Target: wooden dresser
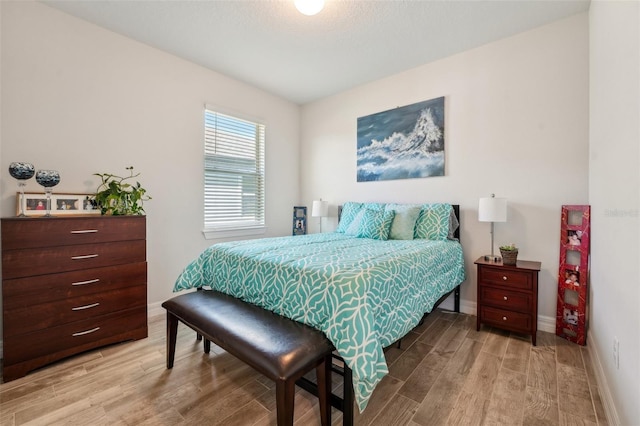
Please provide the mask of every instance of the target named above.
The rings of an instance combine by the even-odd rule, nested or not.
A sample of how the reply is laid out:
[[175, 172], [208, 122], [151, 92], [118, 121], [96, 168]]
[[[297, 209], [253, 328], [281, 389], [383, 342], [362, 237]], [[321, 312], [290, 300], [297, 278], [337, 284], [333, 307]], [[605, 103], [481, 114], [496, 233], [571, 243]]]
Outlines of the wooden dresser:
[[147, 275], [146, 252], [146, 216], [65, 216], [46, 218], [3, 218], [1, 222], [2, 257], [3, 345], [3, 378], [5, 382], [24, 376], [30, 371], [62, 358], [111, 343], [147, 337]]
[[500, 262], [487, 261], [482, 257], [475, 261], [477, 267], [477, 331], [484, 322], [484, 324], [520, 333], [532, 335], [532, 345], [536, 344], [537, 323], [538, 273], [541, 268], [541, 263], [536, 261], [524, 261], [518, 260], [516, 265], [504, 265]]

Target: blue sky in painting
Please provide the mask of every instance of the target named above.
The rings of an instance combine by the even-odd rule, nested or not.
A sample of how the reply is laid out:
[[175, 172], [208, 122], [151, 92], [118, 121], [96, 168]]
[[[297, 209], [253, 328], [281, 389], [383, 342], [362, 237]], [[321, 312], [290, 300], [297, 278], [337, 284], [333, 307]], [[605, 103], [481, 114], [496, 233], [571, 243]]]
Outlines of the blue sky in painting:
[[444, 175], [444, 97], [434, 99], [358, 118], [357, 162], [358, 170], [358, 181], [369, 181], [413, 178]]

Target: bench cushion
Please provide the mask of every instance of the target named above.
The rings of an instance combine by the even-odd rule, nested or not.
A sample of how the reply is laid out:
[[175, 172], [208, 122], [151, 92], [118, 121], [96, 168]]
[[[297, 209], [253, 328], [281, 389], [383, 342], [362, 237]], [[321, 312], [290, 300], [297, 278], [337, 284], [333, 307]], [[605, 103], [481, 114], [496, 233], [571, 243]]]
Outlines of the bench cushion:
[[184, 323], [199, 332], [204, 336], [273, 380], [286, 380], [297, 374], [304, 373], [318, 360], [333, 350], [332, 344], [321, 331], [215, 290], [204, 290], [177, 296], [164, 302], [162, 306]]

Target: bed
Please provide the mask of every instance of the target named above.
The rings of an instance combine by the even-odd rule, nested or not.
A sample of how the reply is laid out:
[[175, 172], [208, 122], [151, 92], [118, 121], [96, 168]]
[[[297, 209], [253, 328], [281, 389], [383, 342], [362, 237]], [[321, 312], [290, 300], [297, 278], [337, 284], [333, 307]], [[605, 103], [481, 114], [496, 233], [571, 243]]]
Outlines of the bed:
[[388, 372], [383, 349], [404, 336], [447, 294], [456, 289], [465, 278], [462, 248], [454, 233], [458, 226], [454, 208], [448, 204], [411, 205], [349, 202], [344, 205], [336, 232], [329, 233], [239, 241], [216, 244], [206, 249], [184, 269], [175, 283], [174, 291], [205, 287], [217, 290], [319, 329], [325, 333], [352, 374], [354, 393], [358, 408], [362, 411], [375, 387]]

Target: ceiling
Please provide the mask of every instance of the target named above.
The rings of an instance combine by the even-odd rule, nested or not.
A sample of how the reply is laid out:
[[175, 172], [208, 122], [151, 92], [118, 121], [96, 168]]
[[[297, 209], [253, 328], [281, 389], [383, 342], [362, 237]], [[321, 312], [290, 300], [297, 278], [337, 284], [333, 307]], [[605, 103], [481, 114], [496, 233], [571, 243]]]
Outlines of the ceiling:
[[197, 0], [152, 1], [148, 0], [41, 0], [46, 4], [65, 12], [200, 65], [242, 81], [299, 104], [303, 104], [445, 57], [588, 10], [590, 0], [500, 0], [496, 1], [424, 0], [326, 0], [325, 8], [316, 16], [304, 16], [296, 10], [292, 0]]

